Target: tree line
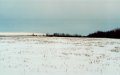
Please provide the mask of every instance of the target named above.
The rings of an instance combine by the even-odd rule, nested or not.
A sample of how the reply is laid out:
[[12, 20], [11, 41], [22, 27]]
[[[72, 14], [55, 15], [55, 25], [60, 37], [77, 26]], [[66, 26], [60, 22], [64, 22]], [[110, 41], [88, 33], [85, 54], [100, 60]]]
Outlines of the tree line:
[[120, 38], [120, 28], [116, 28], [118, 29], [114, 29], [109, 31], [105, 31], [104, 32], [102, 31], [98, 31], [90, 34], [86, 37], [94, 37], [107, 38]]
[[51, 37], [89, 37], [102, 38], [120, 38], [120, 28], [117, 28], [112, 30], [106, 31], [97, 31], [93, 33], [88, 34], [87, 36], [83, 36], [78, 34], [70, 34], [60, 33], [46, 34], [46, 36]]
[[75, 34], [71, 34], [59, 33], [54, 33], [52, 34], [46, 34], [46, 36], [53, 37], [83, 37], [81, 35]]

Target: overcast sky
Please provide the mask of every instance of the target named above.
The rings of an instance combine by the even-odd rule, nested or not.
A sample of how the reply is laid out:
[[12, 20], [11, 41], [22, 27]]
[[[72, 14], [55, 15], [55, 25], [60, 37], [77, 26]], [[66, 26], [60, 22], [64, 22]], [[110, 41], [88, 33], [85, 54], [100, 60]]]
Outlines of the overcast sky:
[[107, 30], [115, 28], [120, 27], [120, 0], [0, 0], [0, 32], [45, 32], [49, 33], [60, 32], [69, 33], [76, 34], [74, 33], [81, 34], [87, 34], [93, 32], [97, 30]]

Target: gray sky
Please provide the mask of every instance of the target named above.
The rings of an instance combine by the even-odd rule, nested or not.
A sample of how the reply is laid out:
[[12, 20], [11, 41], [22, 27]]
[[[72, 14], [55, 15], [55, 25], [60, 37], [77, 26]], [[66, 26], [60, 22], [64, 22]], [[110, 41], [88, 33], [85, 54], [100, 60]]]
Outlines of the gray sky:
[[49, 32], [47, 33], [61, 32], [75, 34], [75, 33], [80, 34], [87, 34], [93, 32], [97, 30], [109, 30], [115, 28], [120, 27], [120, 1], [118, 0], [0, 0], [0, 31], [3, 32]]

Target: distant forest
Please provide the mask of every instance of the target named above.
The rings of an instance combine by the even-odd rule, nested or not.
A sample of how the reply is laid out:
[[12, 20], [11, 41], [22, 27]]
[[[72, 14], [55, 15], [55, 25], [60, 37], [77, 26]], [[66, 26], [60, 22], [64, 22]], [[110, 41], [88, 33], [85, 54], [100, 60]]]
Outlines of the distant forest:
[[83, 37], [81, 35], [75, 34], [71, 34], [59, 33], [55, 33], [53, 34], [46, 34], [46, 36], [51, 37]]
[[50, 34], [46, 34], [46, 36], [51, 37], [87, 37], [100, 38], [120, 38], [120, 28], [117, 28], [112, 30], [106, 31], [97, 31], [93, 33], [88, 34], [90, 35], [84, 36], [77, 34], [72, 34], [58, 33]]
[[90, 34], [86, 37], [94, 37], [107, 38], [120, 38], [120, 28], [116, 28], [118, 29], [114, 29], [109, 31], [102, 32], [104, 31], [98, 31]]

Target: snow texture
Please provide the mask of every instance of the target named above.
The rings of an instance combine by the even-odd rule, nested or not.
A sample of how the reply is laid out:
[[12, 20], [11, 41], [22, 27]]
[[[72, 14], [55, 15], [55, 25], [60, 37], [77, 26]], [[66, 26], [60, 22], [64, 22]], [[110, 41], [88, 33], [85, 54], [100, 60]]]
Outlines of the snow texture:
[[118, 39], [97, 38], [79, 38], [59, 37], [51, 37], [25, 36], [17, 36], [15, 37], [0, 37], [0, 75], [120, 75], [120, 40]]

